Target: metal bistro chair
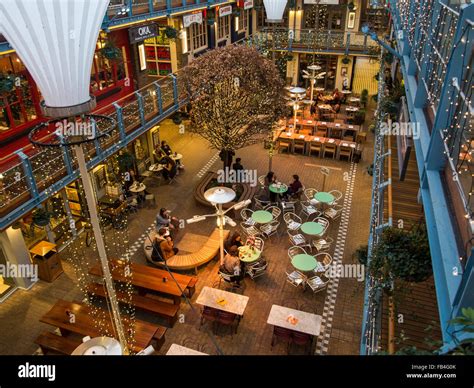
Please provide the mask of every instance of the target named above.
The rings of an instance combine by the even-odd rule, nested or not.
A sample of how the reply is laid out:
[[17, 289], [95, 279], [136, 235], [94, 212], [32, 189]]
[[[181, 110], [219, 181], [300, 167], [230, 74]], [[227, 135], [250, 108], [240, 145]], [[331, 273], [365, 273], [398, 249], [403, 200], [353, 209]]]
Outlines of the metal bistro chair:
[[240, 214], [242, 219], [244, 220], [243, 224], [250, 226], [255, 225], [255, 221], [252, 218], [253, 210], [247, 208], [243, 208], [245, 209], [242, 209]]
[[272, 213], [273, 219], [274, 220], [278, 220], [279, 216], [281, 215], [282, 211], [279, 207], [272, 205], [270, 205], [263, 209], [271, 213]]
[[307, 279], [305, 275], [304, 275], [298, 271], [294, 270], [294, 271], [290, 273], [286, 272], [287, 278], [287, 282], [289, 283], [296, 288], [301, 287], [304, 289]]
[[318, 266], [314, 272], [319, 275], [321, 272], [324, 273], [328, 270], [333, 261], [333, 260], [332, 256], [328, 253], [319, 253], [315, 255], [314, 256], [314, 257], [319, 264], [320, 262], [320, 266]]
[[321, 252], [326, 252], [330, 250], [331, 246], [334, 242], [334, 241], [335, 240], [330, 237], [325, 237], [327, 238], [323, 238], [316, 240], [315, 239], [312, 243], [314, 247], [315, 247], [318, 253]]
[[342, 205], [334, 204], [329, 208], [324, 211], [324, 216], [332, 220], [334, 220], [338, 219], [341, 215], [343, 208], [343, 206]]
[[342, 199], [343, 195], [342, 192], [337, 190], [332, 190], [328, 192], [334, 196], [334, 201], [331, 203], [329, 204], [332, 205], [337, 203]]
[[265, 187], [265, 175], [263, 175], [258, 177], [258, 182], [260, 186], [260, 189], [264, 189]]
[[299, 233], [296, 231], [293, 232], [289, 230], [287, 231], [289, 238], [290, 244], [301, 247], [308, 247], [310, 251], [312, 246], [308, 243], [303, 234]]
[[271, 222], [260, 227], [260, 231], [263, 233], [264, 237], [268, 238], [275, 234], [278, 234], [278, 228], [280, 224], [281, 223], [276, 220], [271, 221]]
[[314, 293], [317, 293], [327, 288], [330, 279], [325, 276], [321, 274], [306, 280], [306, 285], [308, 285]]
[[293, 246], [288, 249], [288, 254], [290, 261], [296, 256], [302, 254], [307, 254], [307, 251], [303, 248], [300, 246]]
[[254, 200], [255, 201], [254, 210], [263, 210], [272, 203], [269, 202], [271, 201], [263, 200], [259, 199], [255, 197]]
[[268, 262], [264, 259], [260, 260], [254, 264], [246, 267], [246, 272], [250, 277], [252, 280], [261, 276], [265, 274], [268, 266]]
[[318, 192], [318, 190], [314, 188], [308, 188], [304, 190], [304, 194], [308, 201], [310, 201], [314, 199], [315, 194], [319, 193]]
[[295, 200], [291, 201], [282, 201], [281, 204], [282, 209], [284, 214], [288, 213], [286, 212], [291, 212], [295, 213], [296, 211], [296, 205], [297, 201]]
[[261, 233], [257, 228], [255, 225], [248, 225], [244, 223], [246, 222], [241, 222], [240, 225], [243, 231], [247, 237], [251, 236], [255, 236], [260, 234]]
[[302, 219], [294, 213], [290, 212], [284, 214], [283, 218], [286, 224], [288, 230], [294, 231], [299, 230], [302, 224]]
[[315, 216], [320, 214], [320, 213], [314, 206], [310, 201], [301, 201], [300, 203], [302, 208], [300, 214], [302, 213], [306, 215], [306, 219], [307, 219], [311, 216]]

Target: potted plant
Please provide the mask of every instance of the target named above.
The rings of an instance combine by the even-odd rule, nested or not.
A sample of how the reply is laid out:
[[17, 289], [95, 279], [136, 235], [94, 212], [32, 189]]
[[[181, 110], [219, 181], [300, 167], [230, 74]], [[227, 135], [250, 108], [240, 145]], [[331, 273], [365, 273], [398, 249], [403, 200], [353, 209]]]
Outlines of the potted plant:
[[207, 20], [207, 24], [211, 26], [214, 25], [215, 21], [215, 13], [214, 9], [209, 9], [207, 12], [206, 16]]
[[344, 56], [342, 60], [341, 61], [342, 63], [346, 65], [350, 63], [351, 62], [351, 58], [350, 60], [349, 56]]
[[0, 74], [0, 94], [5, 94], [11, 92], [14, 88], [15, 84], [13, 76], [4, 74]]
[[116, 60], [120, 58], [121, 58], [122, 54], [121, 50], [111, 41], [109, 40], [100, 51], [101, 55], [105, 58], [111, 60]]
[[353, 257], [361, 264], [365, 266], [366, 264], [367, 266], [368, 254], [368, 245], [362, 245], [364, 246], [360, 246], [354, 253]]
[[365, 121], [366, 113], [365, 109], [360, 109], [359, 111], [355, 112], [354, 116], [354, 120], [353, 120], [355, 125], [362, 125]]
[[369, 93], [367, 89], [363, 89], [361, 93], [360, 101], [362, 106], [366, 107], [368, 102], [368, 97]]
[[39, 208], [34, 211], [32, 217], [34, 225], [35, 224], [42, 227], [47, 226], [50, 222], [51, 216], [52, 218], [52, 213], [42, 208]]
[[166, 27], [163, 32], [166, 38], [170, 39], [172, 40], [177, 38], [178, 34], [178, 30], [172, 26], [166, 26]]
[[183, 120], [181, 112], [177, 111], [173, 116], [172, 119], [174, 123], [174, 124], [179, 125], [182, 123], [182, 118]]
[[386, 64], [390, 65], [392, 64], [394, 59], [394, 55], [390, 52], [385, 52], [383, 55], [383, 59]]

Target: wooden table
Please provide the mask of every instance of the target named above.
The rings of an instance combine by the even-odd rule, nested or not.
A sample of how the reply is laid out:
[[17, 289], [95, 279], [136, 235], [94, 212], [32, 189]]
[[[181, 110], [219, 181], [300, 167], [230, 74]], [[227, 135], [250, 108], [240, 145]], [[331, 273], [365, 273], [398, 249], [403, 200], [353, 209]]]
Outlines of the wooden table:
[[[297, 119], [296, 126], [306, 126], [304, 127], [310, 126], [315, 127], [324, 126], [330, 129], [342, 129], [344, 132], [348, 130], [352, 130], [358, 132], [360, 131], [360, 125], [355, 125], [344, 123], [339, 123], [323, 121], [307, 120], [301, 119]], [[290, 119], [288, 122], [289, 125], [293, 125], [295, 119]]]
[[[61, 330], [62, 335], [66, 336], [70, 333], [74, 333], [83, 337], [88, 335], [92, 338], [104, 335], [96, 327], [89, 306], [59, 299], [56, 303], [39, 321], [47, 324], [57, 327]], [[136, 319], [135, 320], [135, 343], [132, 351], [138, 352], [149, 346], [157, 334], [164, 335], [166, 328]], [[104, 325], [108, 327], [110, 332], [112, 326], [108, 312], [104, 311]], [[71, 323], [66, 311], [72, 312], [75, 316], [75, 322]]]
[[[249, 297], [229, 292], [214, 288], [212, 288], [206, 286], [202, 290], [195, 303], [205, 306], [224, 311], [238, 315], [243, 316]], [[218, 303], [221, 299], [225, 303]]]
[[[178, 283], [179, 287], [171, 277], [168, 272], [157, 268], [153, 268], [143, 265], [132, 263], [130, 265], [130, 272], [134, 275], [130, 277], [125, 277], [124, 262], [117, 260], [111, 260], [113, 265], [109, 266], [113, 280], [121, 282], [126, 282], [130, 281], [132, 285], [140, 289], [139, 291], [148, 290], [158, 292], [173, 300], [173, 304], [180, 304], [182, 295], [180, 289], [185, 292], [192, 278], [188, 276], [172, 273]], [[97, 276], [103, 276], [100, 264], [96, 264], [89, 271], [90, 274]], [[164, 277], [168, 281], [162, 281]]]
[[[316, 336], [320, 334], [322, 318], [320, 315], [313, 314], [273, 304], [266, 323], [276, 326]], [[288, 316], [292, 316], [298, 320], [296, 324], [289, 323]]]
[[182, 356], [192, 355], [190, 356], [197, 355], [208, 355], [208, 354], [197, 351], [177, 344], [172, 344], [170, 348], [166, 354], [168, 356], [170, 355], [177, 356], [184, 355]]
[[[279, 139], [288, 139], [293, 141], [299, 139], [301, 139], [308, 143], [313, 142], [320, 142], [323, 146], [327, 143], [335, 144], [339, 150], [340, 145], [349, 147], [355, 150], [357, 146], [357, 142], [346, 141], [348, 140], [333, 139], [326, 137], [317, 136], [309, 135], [300, 135], [296, 133], [282, 132], [279, 137]], [[330, 124], [335, 124], [334, 122]], [[345, 125], [344, 123], [340, 125]]]

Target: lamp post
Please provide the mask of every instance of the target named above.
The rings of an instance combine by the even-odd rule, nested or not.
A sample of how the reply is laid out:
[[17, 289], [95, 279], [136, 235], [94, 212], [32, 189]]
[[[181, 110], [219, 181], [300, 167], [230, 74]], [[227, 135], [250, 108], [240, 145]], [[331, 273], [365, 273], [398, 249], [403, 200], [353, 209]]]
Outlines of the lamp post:
[[294, 119], [293, 132], [296, 127], [297, 117], [297, 110], [298, 112], [300, 102], [302, 101], [306, 94], [306, 90], [304, 88], [298, 87], [292, 87], [289, 91], [289, 95], [292, 102], [293, 107], [294, 111]]
[[[82, 144], [90, 142], [98, 142], [100, 138], [109, 135], [116, 127], [115, 121], [107, 116], [88, 115], [96, 106], [95, 98], [89, 95], [90, 73], [100, 27], [110, 0], [67, 0], [29, 0], [26, 7], [23, 1], [13, 0], [2, 0], [0, 11], [0, 29], [29, 71], [41, 91], [44, 100], [41, 107], [44, 115], [53, 119], [35, 127], [29, 134], [30, 141], [41, 147], [72, 147], [76, 155], [100, 260], [112, 315], [112, 328], [118, 338], [123, 352], [128, 354], [128, 348], [115, 291], [108, 264], [107, 255], [98, 217], [96, 200], [87, 167]], [[96, 124], [97, 119], [103, 124], [101, 128]], [[57, 128], [52, 133], [50, 128]], [[36, 20], [33, 25], [30, 20]], [[73, 222], [71, 228], [75, 229]]]
[[219, 230], [220, 240], [220, 263], [223, 264], [224, 260], [224, 237], [223, 233], [225, 224], [227, 223], [232, 226], [237, 225], [231, 218], [225, 215], [231, 210], [240, 210], [251, 203], [250, 199], [235, 204], [226, 210], [223, 209], [222, 205], [230, 202], [235, 198], [236, 194], [234, 190], [226, 187], [216, 187], [207, 190], [204, 194], [205, 199], [215, 206], [216, 212], [212, 214], [197, 216], [187, 220], [187, 223], [190, 224], [202, 221], [210, 217], [216, 217]]
[[308, 79], [309, 79], [311, 84], [310, 85], [311, 89], [310, 90], [310, 104], [313, 104], [314, 90], [314, 86], [317, 79], [316, 71], [321, 70], [321, 67], [317, 65], [314, 64], [309, 66], [306, 68], [312, 72], [310, 73], [304, 69], [303, 72], [304, 73], [303, 78]]

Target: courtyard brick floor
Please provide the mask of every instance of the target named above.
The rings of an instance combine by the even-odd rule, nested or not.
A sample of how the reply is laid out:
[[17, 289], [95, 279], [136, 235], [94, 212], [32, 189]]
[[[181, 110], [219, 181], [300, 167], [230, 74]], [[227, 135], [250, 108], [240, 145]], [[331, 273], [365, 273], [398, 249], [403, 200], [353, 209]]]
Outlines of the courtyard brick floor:
[[[183, 299], [180, 310], [181, 318], [166, 334], [166, 342], [157, 353], [165, 354], [173, 342], [212, 354], [217, 354], [216, 344], [224, 355], [286, 354], [286, 347], [279, 343], [271, 350], [272, 327], [266, 323], [272, 305], [277, 304], [325, 316], [324, 327], [312, 350], [316, 354], [358, 354], [361, 329], [363, 297], [363, 283], [354, 278], [342, 279], [329, 286], [328, 290], [313, 294], [309, 289], [304, 292], [287, 283], [285, 271], [291, 269], [287, 251], [290, 246], [283, 221], [279, 236], [275, 235], [266, 241], [264, 255], [270, 261], [268, 273], [254, 281], [246, 277], [239, 292], [249, 297], [249, 302], [237, 333], [232, 336], [224, 329], [214, 335], [204, 328], [199, 330], [200, 307], [195, 301], [203, 286], [218, 286], [218, 260], [214, 260], [199, 269], [196, 294], [191, 298], [192, 309]], [[273, 159], [273, 169], [281, 182], [289, 182], [293, 174], [298, 174], [306, 188], [313, 187], [320, 191], [322, 184], [321, 166], [330, 167], [330, 174], [326, 181], [326, 189], [335, 189], [347, 194], [346, 202], [351, 205], [346, 217], [331, 225], [329, 235], [337, 241], [338, 256], [343, 264], [353, 263], [352, 254], [361, 245], [368, 241], [372, 179], [366, 172], [367, 166], [372, 163], [372, 139], [370, 135], [364, 149], [362, 161], [351, 168], [351, 164], [347, 162], [297, 155], [277, 154]], [[189, 133], [179, 134], [178, 129], [169, 119], [161, 124], [160, 137], [167, 140], [173, 149], [183, 154], [185, 169], [172, 184], [148, 185], [148, 190], [156, 195], [156, 208], [143, 208], [129, 216], [127, 236], [118, 240], [115, 231], [106, 231], [107, 242], [117, 244], [109, 250], [118, 254], [134, 246], [154, 220], [157, 212], [163, 206], [172, 210], [174, 216], [185, 219], [197, 214], [210, 213], [210, 208], [197, 204], [193, 197], [193, 190], [206, 168], [215, 171], [221, 167], [221, 162], [216, 157], [217, 151], [209, 149], [207, 143], [197, 136]], [[79, 250], [73, 246], [82, 242], [80, 238], [62, 252], [65, 273], [51, 284], [40, 281], [29, 290], [18, 290], [0, 306], [0, 354], [33, 354], [38, 349], [33, 340], [44, 330], [53, 331], [53, 327], [40, 323], [40, 319], [58, 299], [81, 300], [85, 298], [77, 286], [77, 276], [67, 256]], [[236, 156], [241, 157], [245, 169], [257, 169], [259, 175], [264, 175], [268, 168], [268, 154], [262, 145], [258, 144], [238, 151]], [[204, 236], [209, 235], [215, 226], [215, 220], [208, 220], [200, 223], [188, 225], [178, 234], [176, 241], [177, 247], [187, 233]], [[133, 253], [132, 262], [146, 263], [140, 243], [139, 248]], [[137, 317], [151, 322], [162, 323], [156, 316], [137, 311]], [[96, 254], [90, 248], [84, 251], [88, 261], [93, 261]], [[290, 354], [301, 354], [303, 349], [291, 348]]]

